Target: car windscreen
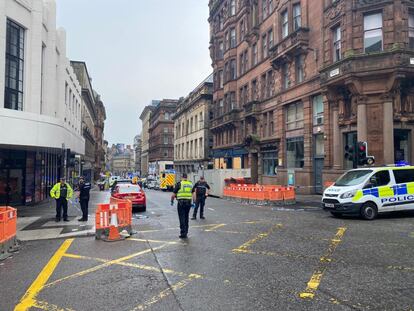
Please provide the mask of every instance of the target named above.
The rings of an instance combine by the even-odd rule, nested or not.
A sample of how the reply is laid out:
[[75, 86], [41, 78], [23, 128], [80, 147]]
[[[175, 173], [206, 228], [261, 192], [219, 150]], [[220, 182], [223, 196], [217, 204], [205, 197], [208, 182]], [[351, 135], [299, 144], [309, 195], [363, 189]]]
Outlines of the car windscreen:
[[335, 183], [334, 186], [339, 186], [337, 187], [346, 186], [353, 186], [358, 185], [362, 183], [366, 180], [367, 176], [371, 174], [373, 170], [356, 170], [354, 171], [350, 171], [341, 176]]
[[125, 187], [119, 187], [118, 190], [119, 193], [136, 193], [141, 192], [141, 190], [139, 186], [129, 186]]

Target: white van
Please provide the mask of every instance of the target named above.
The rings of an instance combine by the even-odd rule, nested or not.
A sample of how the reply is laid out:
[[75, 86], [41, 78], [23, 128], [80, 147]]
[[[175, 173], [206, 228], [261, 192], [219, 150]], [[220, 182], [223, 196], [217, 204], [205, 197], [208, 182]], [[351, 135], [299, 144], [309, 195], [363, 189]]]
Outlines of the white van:
[[322, 201], [322, 207], [331, 212], [333, 216], [340, 217], [343, 215], [359, 215], [368, 220], [372, 220], [376, 218], [378, 213], [395, 211], [414, 210], [414, 166], [386, 166], [382, 167], [369, 167], [350, 170], [343, 175], [331, 186], [324, 191]]

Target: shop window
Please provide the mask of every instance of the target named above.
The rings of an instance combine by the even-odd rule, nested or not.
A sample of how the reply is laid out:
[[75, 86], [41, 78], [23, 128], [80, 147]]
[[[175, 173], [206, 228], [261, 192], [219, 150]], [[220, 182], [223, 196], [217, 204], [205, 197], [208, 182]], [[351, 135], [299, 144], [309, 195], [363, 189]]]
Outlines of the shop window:
[[290, 138], [286, 140], [286, 144], [287, 154], [286, 156], [287, 168], [303, 168], [304, 164], [304, 141], [303, 137], [297, 137], [295, 138]]
[[275, 176], [276, 174], [276, 169], [278, 165], [278, 157], [277, 152], [267, 152], [263, 153], [263, 175], [270, 176]]
[[395, 162], [402, 162], [400, 161], [410, 162], [411, 157], [410, 156], [411, 145], [410, 140], [411, 133], [410, 130], [405, 130], [395, 129], [394, 132], [394, 156]]

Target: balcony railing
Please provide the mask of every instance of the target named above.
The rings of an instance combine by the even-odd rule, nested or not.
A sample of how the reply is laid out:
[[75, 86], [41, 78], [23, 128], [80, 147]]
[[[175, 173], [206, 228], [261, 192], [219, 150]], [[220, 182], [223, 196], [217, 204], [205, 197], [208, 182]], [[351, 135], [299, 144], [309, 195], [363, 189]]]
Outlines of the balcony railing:
[[294, 32], [290, 34], [280, 42], [274, 46], [270, 49], [271, 57], [271, 62], [275, 67], [279, 67], [281, 64], [290, 60], [292, 56], [296, 55], [302, 50], [306, 50], [309, 44], [309, 28], [302, 27], [298, 29]]

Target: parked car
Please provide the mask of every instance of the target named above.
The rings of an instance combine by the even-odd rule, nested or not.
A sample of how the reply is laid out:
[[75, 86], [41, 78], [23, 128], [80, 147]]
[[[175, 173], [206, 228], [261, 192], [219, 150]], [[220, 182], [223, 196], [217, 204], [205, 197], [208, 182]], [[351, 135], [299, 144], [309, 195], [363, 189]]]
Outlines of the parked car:
[[148, 189], [155, 189], [157, 182], [156, 184], [156, 180], [151, 180], [147, 181], [147, 185], [146, 183]]
[[146, 210], [146, 198], [145, 193], [141, 188], [139, 185], [129, 184], [120, 184], [115, 187], [115, 188], [112, 194], [114, 198], [130, 200], [132, 203], [132, 211], [135, 212], [135, 211], [140, 212], [145, 212]]

